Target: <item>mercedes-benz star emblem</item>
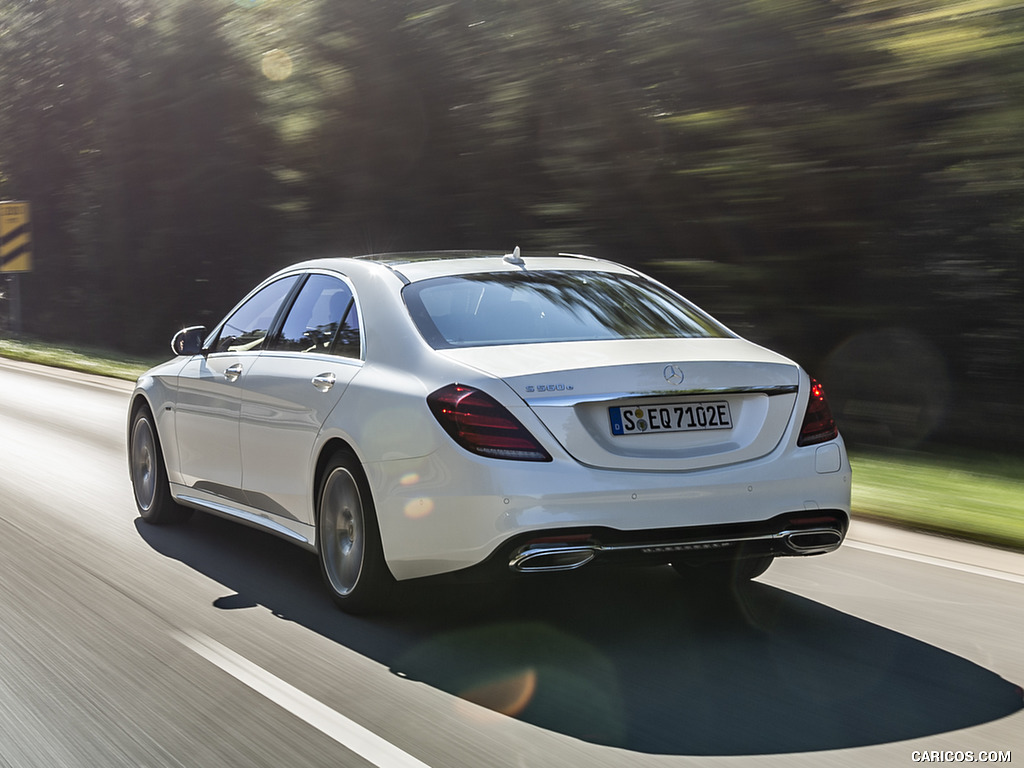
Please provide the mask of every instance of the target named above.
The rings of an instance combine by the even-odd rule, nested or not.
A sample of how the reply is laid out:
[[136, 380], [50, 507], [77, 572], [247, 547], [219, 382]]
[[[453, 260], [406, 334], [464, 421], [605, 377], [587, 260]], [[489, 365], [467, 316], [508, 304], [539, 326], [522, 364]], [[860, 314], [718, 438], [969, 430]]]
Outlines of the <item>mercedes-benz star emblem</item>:
[[677, 364], [669, 364], [664, 369], [664, 376], [666, 381], [671, 384], [676, 385], [682, 383], [684, 376], [682, 369]]

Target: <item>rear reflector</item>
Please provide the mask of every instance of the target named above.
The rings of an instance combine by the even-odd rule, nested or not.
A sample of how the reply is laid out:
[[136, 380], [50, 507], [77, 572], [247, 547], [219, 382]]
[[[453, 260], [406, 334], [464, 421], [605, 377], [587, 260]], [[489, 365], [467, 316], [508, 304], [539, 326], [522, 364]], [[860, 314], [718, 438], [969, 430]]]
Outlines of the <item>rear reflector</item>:
[[452, 384], [435, 391], [427, 397], [428, 406], [435, 417], [448, 434], [462, 447], [476, 454], [491, 458], [527, 461], [552, 461], [550, 455], [507, 409], [483, 391], [457, 384]]
[[801, 431], [797, 443], [800, 446], [812, 445], [833, 440], [838, 436], [838, 429], [832, 414], [822, 384], [811, 378], [811, 392]]

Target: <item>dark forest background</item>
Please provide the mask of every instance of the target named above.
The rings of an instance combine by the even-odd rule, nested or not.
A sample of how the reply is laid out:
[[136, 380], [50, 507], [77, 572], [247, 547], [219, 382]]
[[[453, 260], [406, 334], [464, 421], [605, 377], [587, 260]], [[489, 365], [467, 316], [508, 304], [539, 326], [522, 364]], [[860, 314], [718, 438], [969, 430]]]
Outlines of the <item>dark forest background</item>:
[[827, 384], [848, 438], [909, 448], [928, 440], [1024, 449], [1022, 237], [1024, 230], [1024, 3], [995, 0], [88, 0], [0, 0], [0, 199], [29, 200], [33, 207], [34, 271], [21, 277], [24, 332], [35, 337], [99, 345], [135, 354], [162, 355], [174, 330], [186, 324], [213, 324], [256, 281], [280, 266], [314, 255], [462, 248], [583, 252], [635, 265], [672, 285], [744, 335], [793, 356]]

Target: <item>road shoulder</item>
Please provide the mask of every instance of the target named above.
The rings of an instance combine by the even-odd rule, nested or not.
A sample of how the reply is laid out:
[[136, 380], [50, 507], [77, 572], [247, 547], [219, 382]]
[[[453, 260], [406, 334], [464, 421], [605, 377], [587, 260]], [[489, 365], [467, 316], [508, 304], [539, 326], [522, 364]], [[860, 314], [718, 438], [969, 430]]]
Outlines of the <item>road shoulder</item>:
[[1024, 554], [972, 542], [907, 529], [854, 517], [846, 541], [855, 545], [859, 543], [898, 553], [921, 556], [948, 563], [952, 566], [964, 566], [974, 569], [982, 569], [1024, 578]]
[[0, 357], [0, 366], [8, 369], [45, 377], [66, 382], [76, 382], [85, 385], [115, 391], [130, 393], [134, 388], [134, 383], [130, 381], [72, 370]]

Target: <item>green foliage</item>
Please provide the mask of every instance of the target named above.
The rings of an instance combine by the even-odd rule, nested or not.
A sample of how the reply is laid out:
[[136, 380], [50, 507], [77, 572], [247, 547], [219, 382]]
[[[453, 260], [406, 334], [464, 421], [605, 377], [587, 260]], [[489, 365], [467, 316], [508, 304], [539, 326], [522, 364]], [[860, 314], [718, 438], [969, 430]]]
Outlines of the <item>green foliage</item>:
[[874, 453], [854, 456], [853, 506], [856, 514], [923, 529], [1024, 550], [1024, 511], [1020, 503], [1024, 495], [1021, 462], [993, 455], [955, 456], [943, 457], [919, 455], [886, 455]]
[[643, 266], [690, 295], [738, 330], [785, 350], [816, 370], [844, 339], [863, 332], [899, 327], [923, 336], [944, 354], [955, 405], [940, 428], [961, 440], [980, 418], [1006, 423], [1005, 442], [1020, 446], [1024, 415], [1016, 384], [1024, 373], [1021, 237], [1024, 226], [1024, 8], [1011, 0], [405, 0], [90, 0], [0, 0], [0, 197], [33, 200], [37, 272], [23, 282], [26, 327], [33, 332], [145, 350], [161, 347], [177, 325], [215, 321], [253, 279], [304, 255], [430, 248], [489, 247], [583, 251]]
[[139, 359], [129, 358], [110, 350], [94, 349], [58, 344], [32, 339], [16, 340], [0, 339], [0, 357], [43, 365], [54, 368], [76, 371], [134, 382], [142, 373], [170, 356], [170, 351], [162, 358]]

